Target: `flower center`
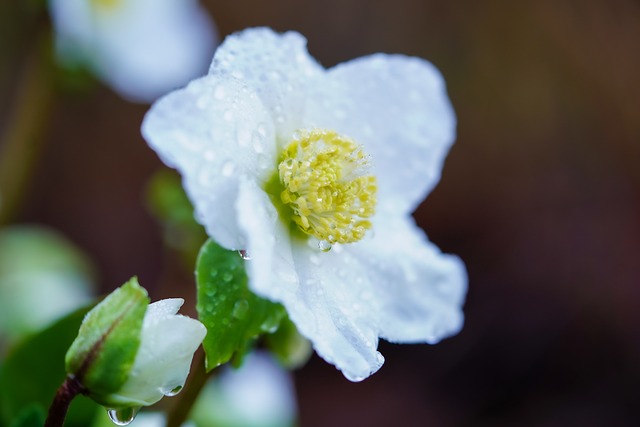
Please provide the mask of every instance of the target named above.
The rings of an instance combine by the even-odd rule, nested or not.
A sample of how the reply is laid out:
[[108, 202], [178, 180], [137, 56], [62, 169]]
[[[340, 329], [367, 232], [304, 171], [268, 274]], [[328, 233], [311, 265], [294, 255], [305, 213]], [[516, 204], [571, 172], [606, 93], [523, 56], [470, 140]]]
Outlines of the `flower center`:
[[284, 189], [280, 193], [280, 201], [291, 209], [291, 219], [301, 231], [331, 245], [335, 243], [351, 243], [361, 240], [372, 225], [368, 219], [374, 214], [375, 210], [377, 186], [375, 176], [367, 174], [369, 167], [369, 156], [355, 142], [332, 131], [313, 130], [298, 132], [295, 139], [286, 147], [282, 154], [278, 169], [279, 180]]

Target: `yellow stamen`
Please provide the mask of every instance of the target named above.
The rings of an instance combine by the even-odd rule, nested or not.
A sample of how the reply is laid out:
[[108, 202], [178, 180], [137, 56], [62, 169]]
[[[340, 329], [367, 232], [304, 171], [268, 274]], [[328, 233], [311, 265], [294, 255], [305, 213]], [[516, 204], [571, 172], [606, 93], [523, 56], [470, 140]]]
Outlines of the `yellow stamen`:
[[361, 240], [372, 225], [368, 219], [374, 214], [375, 210], [377, 186], [375, 176], [365, 174], [369, 168], [369, 159], [360, 146], [353, 141], [332, 131], [314, 130], [298, 132], [298, 136], [285, 148], [278, 167], [279, 181], [283, 188], [280, 194], [281, 202], [292, 210], [291, 219], [303, 232], [329, 244], [340, 243], [351, 243]]

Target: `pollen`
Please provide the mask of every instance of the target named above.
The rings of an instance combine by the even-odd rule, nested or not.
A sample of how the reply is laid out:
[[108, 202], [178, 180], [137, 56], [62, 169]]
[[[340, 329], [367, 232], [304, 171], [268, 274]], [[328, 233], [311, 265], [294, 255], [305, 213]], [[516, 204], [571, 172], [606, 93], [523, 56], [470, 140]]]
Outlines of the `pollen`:
[[283, 151], [278, 168], [279, 180], [283, 189], [280, 194], [281, 202], [290, 208], [292, 220], [303, 233], [317, 237], [321, 242], [334, 243], [352, 243], [361, 240], [372, 225], [370, 219], [375, 211], [377, 187], [375, 176], [368, 174], [370, 167], [369, 157], [357, 143], [332, 131], [314, 130], [297, 132], [295, 138]]

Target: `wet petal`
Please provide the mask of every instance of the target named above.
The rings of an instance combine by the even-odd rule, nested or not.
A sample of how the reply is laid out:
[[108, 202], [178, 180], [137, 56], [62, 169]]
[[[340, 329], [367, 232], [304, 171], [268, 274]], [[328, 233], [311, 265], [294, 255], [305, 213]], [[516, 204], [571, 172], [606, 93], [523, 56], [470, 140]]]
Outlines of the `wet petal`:
[[455, 116], [446, 93], [444, 82], [439, 72], [429, 63], [421, 59], [397, 55], [376, 54], [347, 62], [330, 69], [322, 84], [317, 84], [306, 108], [305, 126], [333, 129], [358, 141], [372, 157], [373, 171], [379, 182], [379, 210], [391, 210], [397, 213], [411, 213], [438, 182], [444, 158], [455, 137]]
[[377, 227], [375, 236], [362, 244], [350, 246], [342, 262], [350, 263], [349, 258], [353, 256], [353, 264], [358, 266], [350, 272], [369, 284], [358, 296], [358, 302], [366, 302], [371, 321], [378, 326], [379, 336], [391, 342], [406, 343], [436, 343], [442, 339], [455, 334], [461, 329], [463, 322], [462, 306], [467, 288], [466, 270], [461, 260], [454, 255], [444, 254], [428, 240], [424, 232], [415, 225], [412, 218], [396, 218], [378, 218], [378, 222], [384, 222], [384, 226]]
[[183, 177], [183, 184], [195, 207], [197, 218], [205, 227], [208, 233], [225, 247], [238, 249], [242, 247], [235, 209], [239, 176], [248, 176], [257, 181], [265, 181], [275, 168], [276, 150], [274, 129], [266, 111], [257, 96], [236, 82], [208, 76], [191, 82], [187, 88], [173, 92], [155, 103], [146, 116], [142, 128], [142, 133], [149, 144], [160, 156], [166, 164], [179, 170]]
[[306, 39], [298, 33], [290, 32], [279, 34], [267, 28], [252, 28], [229, 36], [217, 50], [209, 72], [215, 76], [234, 77], [245, 84], [257, 93], [269, 111], [272, 119], [277, 128], [278, 136], [287, 141], [300, 123], [309, 90], [315, 83], [315, 79], [321, 76], [323, 69], [308, 53], [306, 47]]
[[289, 298], [294, 298], [297, 293], [298, 283], [292, 253], [289, 231], [281, 219], [267, 194], [252, 181], [244, 178], [240, 184], [238, 201], [236, 206], [238, 219], [243, 236], [243, 240], [247, 242], [246, 249], [251, 259], [246, 265], [250, 280], [250, 285], [253, 291], [271, 300], [282, 301], [284, 294], [288, 294]]

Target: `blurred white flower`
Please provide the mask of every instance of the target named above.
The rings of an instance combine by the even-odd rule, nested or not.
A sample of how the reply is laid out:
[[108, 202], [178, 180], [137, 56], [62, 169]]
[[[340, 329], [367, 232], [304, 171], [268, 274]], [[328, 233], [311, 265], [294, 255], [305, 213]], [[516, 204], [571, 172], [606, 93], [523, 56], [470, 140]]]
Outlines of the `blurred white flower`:
[[80, 63], [88, 65], [96, 75], [126, 99], [137, 102], [152, 102], [160, 96], [203, 74], [218, 41], [214, 24], [197, 0], [48, 0], [56, 37], [56, 46], [59, 57], [63, 63], [75, 64]]
[[228, 249], [246, 250], [251, 259], [245, 263], [253, 292], [283, 304], [300, 332], [311, 341], [318, 354], [356, 382], [378, 371], [384, 360], [377, 348], [379, 338], [402, 343], [434, 343], [460, 330], [464, 319], [461, 308], [468, 284], [464, 265], [457, 257], [442, 254], [416, 225], [410, 215], [439, 180], [443, 160], [455, 137], [455, 118], [441, 75], [431, 64], [419, 58], [379, 54], [357, 59], [326, 70], [307, 54], [305, 38], [293, 31], [281, 35], [264, 28], [246, 30], [231, 36], [218, 48], [208, 75], [160, 99], [149, 111], [142, 126], [143, 135], [167, 165], [178, 168], [199, 220], [212, 238]]
[[236, 427], [290, 427], [295, 425], [297, 411], [294, 386], [290, 374], [285, 370], [265, 352], [256, 352], [247, 356], [240, 369], [234, 369], [226, 368], [220, 375], [209, 382], [195, 405], [193, 413], [193, 420], [199, 426]]
[[74, 245], [58, 233], [45, 227], [23, 225], [7, 227], [0, 231], [0, 339], [12, 340], [45, 327], [50, 323], [91, 301], [94, 287], [92, 266], [86, 256]]
[[183, 386], [189, 373], [193, 355], [206, 334], [206, 328], [199, 321], [177, 313], [185, 300], [178, 298], [160, 300], [149, 305], [145, 314], [141, 334], [140, 346], [134, 360], [133, 366], [125, 383], [119, 391], [110, 395], [107, 399], [115, 404], [130, 407], [152, 405], [166, 395], [173, 395], [178, 393]]

